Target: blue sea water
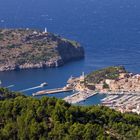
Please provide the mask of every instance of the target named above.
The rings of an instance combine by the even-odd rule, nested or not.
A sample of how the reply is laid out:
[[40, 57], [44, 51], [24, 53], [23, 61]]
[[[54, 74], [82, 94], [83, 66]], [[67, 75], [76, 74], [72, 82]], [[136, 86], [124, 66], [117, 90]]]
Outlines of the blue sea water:
[[[4, 86], [16, 85], [10, 88], [16, 91], [38, 86], [41, 82], [47, 81], [49, 84], [49, 86], [44, 88], [52, 88], [64, 86], [67, 80], [71, 75], [76, 76], [80, 75], [83, 70], [87, 73], [93, 70], [112, 65], [124, 65], [130, 71], [138, 73], [140, 72], [140, 11], [139, 13], [140, 5], [140, 1], [138, 0], [72, 0], [60, 0], [62, 1], [54, 0], [11, 0], [1, 0], [0, 7], [0, 28], [35, 28], [43, 30], [46, 26], [50, 32], [53, 32], [70, 39], [79, 41], [85, 49], [86, 55], [85, 59], [78, 61], [69, 63], [62, 67], [54, 69], [48, 69], [28, 70], [5, 72], [0, 72], [0, 78], [2, 81]], [[90, 102], [84, 104], [94, 104], [98, 99], [93, 98], [86, 100]], [[25, 94], [29, 95], [33, 92], [40, 90], [40, 88], [36, 88], [33, 90], [28, 90]], [[63, 93], [58, 95], [54, 95], [54, 96], [62, 98], [72, 93]]]

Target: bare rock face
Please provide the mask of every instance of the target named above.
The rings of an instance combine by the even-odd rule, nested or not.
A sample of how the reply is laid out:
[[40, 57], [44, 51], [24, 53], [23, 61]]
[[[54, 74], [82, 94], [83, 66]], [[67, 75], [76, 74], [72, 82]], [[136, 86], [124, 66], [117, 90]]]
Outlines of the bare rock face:
[[14, 64], [4, 64], [4, 65], [0, 67], [0, 71], [4, 71], [13, 70], [17, 69], [17, 66]]
[[3, 29], [1, 30], [0, 31], [0, 71], [5, 71], [23, 69], [40, 68], [57, 67], [61, 66], [70, 61], [78, 59], [84, 58], [84, 50], [82, 46], [78, 43], [77, 42], [65, 39], [57, 35], [55, 35], [51, 33], [32, 30], [16, 29]]
[[56, 48], [61, 56], [63, 61], [64, 61], [64, 63], [72, 60], [73, 59], [74, 60], [78, 58], [78, 59], [83, 58], [84, 54], [84, 50], [81, 46], [80, 48], [80, 44], [77, 43], [73, 44], [70, 42], [60, 42], [57, 48]]

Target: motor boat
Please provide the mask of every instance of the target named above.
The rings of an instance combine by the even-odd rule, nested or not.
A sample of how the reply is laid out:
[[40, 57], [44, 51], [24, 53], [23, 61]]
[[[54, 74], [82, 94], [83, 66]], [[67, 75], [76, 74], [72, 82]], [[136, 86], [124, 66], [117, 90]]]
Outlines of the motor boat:
[[42, 83], [41, 82], [40, 86], [43, 87], [47, 86], [49, 84], [46, 82]]

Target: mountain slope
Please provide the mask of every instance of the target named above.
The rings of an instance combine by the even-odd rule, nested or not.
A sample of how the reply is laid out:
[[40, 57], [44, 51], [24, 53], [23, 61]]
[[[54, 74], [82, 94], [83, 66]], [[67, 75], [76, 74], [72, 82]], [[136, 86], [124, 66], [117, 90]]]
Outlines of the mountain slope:
[[[112, 140], [140, 140], [140, 116], [133, 114], [121, 114], [121, 113], [102, 106], [77, 106], [71, 105], [59, 99], [54, 98], [44, 97], [40, 99], [36, 99], [31, 97], [27, 97], [18, 95], [14, 98], [6, 98], [0, 101], [0, 139], [3, 140], [25, 139], [28, 140], [32, 139], [33, 140], [47, 140], [45, 139], [52, 140], [101, 140], [105, 139]], [[0, 95], [3, 91], [3, 95], [8, 92], [0, 88]]]

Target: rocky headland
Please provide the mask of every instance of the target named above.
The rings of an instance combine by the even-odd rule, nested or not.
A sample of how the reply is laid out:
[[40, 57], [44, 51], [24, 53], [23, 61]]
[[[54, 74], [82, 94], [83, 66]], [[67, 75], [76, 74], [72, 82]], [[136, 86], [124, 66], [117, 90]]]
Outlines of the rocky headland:
[[83, 58], [84, 56], [84, 50], [79, 43], [66, 39], [52, 33], [47, 32], [43, 32], [39, 30], [23, 29], [1, 29], [0, 32], [0, 71], [18, 70], [21, 69], [40, 68], [57, 67], [61, 66], [70, 61]]

